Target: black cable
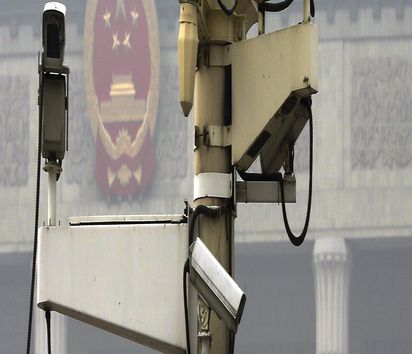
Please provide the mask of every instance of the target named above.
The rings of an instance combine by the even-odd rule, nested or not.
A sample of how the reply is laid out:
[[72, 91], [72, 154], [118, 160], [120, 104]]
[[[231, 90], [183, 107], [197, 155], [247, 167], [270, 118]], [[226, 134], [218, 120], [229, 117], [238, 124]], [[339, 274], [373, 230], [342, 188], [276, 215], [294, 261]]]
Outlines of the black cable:
[[233, 354], [234, 354], [235, 344], [235, 338], [236, 334], [232, 331], [230, 331], [230, 353]]
[[[279, 12], [284, 10], [290, 6], [294, 0], [286, 0], [282, 2], [278, 3], [269, 3], [267, 2], [268, 0], [258, 4], [259, 8], [259, 11], [275, 12]], [[310, 0], [310, 14], [312, 18], [315, 17], [315, 9], [314, 0]]]
[[45, 313], [46, 320], [47, 334], [47, 342], [48, 354], [51, 354], [51, 314], [49, 310], [46, 310]]
[[183, 273], [183, 290], [184, 302], [185, 320], [186, 340], [187, 350], [187, 354], [191, 354], [190, 341], [189, 321], [188, 316], [188, 309], [187, 288], [187, 275], [189, 272], [189, 259], [187, 259], [184, 266]]
[[216, 217], [221, 215], [221, 207], [210, 207], [202, 205], [200, 205], [196, 207], [191, 215], [189, 223], [189, 244], [190, 246], [195, 239], [194, 236], [194, 229], [196, 222], [196, 220], [201, 214], [210, 216], [211, 217]]
[[282, 11], [286, 9], [292, 4], [294, 0], [285, 0], [285, 1], [277, 3], [269, 3], [265, 1], [265, 2], [259, 4], [259, 7], [264, 10], [262, 11], [271, 12], [278, 12]]
[[315, 9], [314, 0], [310, 0], [310, 13], [312, 18], [316, 17], [315, 16]]
[[37, 256], [38, 234], [39, 207], [40, 191], [40, 182], [41, 160], [41, 148], [42, 126], [43, 93], [42, 73], [39, 70], [39, 95], [38, 99], [39, 111], [38, 138], [37, 168], [36, 183], [35, 219], [34, 228], [34, 238], [33, 247], [32, 262], [31, 279], [30, 292], [29, 315], [27, 337], [26, 349], [26, 353], [30, 354], [31, 344], [31, 338], [33, 315], [34, 291], [36, 266]]
[[217, 0], [218, 3], [223, 12], [228, 16], [232, 15], [236, 9], [236, 8], [238, 4], [238, 0], [235, 0], [234, 3], [234, 4], [231, 9], [229, 9], [223, 4], [221, 0]]
[[299, 246], [303, 243], [307, 233], [309, 225], [311, 211], [312, 195], [312, 185], [313, 163], [313, 120], [311, 106], [311, 98], [301, 100], [308, 110], [309, 114], [310, 142], [309, 143], [309, 185], [308, 200], [306, 216], [304, 227], [301, 234], [299, 236], [295, 236], [292, 232], [289, 225], [287, 215], [285, 201], [284, 182], [283, 178], [280, 182], [281, 190], [281, 195], [282, 213], [285, 226], [289, 239], [294, 246]]

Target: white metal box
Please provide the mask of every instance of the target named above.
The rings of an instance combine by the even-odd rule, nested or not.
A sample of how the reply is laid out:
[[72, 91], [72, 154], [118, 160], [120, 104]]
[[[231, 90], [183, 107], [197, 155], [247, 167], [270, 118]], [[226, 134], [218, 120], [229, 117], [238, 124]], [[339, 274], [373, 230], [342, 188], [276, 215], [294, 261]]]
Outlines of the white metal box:
[[184, 354], [186, 346], [182, 281], [184, 264], [188, 255], [188, 233], [187, 224], [183, 216], [169, 216], [137, 217], [91, 217], [72, 220], [72, 225], [67, 227], [44, 227], [40, 229], [37, 292], [37, 301], [40, 308], [55, 311], [166, 353]]

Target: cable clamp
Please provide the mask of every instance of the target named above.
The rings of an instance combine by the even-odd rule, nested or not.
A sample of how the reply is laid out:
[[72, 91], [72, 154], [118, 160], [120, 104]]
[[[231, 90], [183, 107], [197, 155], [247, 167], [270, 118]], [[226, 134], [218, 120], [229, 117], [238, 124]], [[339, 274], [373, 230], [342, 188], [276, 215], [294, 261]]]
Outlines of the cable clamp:
[[228, 199], [232, 197], [233, 190], [232, 181], [232, 174], [216, 173], [201, 173], [194, 176], [194, 201], [200, 198], [209, 197], [226, 198]]

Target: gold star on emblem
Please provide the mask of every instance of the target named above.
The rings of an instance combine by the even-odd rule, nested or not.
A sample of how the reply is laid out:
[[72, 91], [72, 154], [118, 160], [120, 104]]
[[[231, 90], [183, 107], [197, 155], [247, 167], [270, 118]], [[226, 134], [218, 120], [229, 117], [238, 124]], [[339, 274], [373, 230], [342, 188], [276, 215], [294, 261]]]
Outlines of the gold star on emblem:
[[136, 9], [136, 8], [130, 12], [132, 19], [132, 24], [133, 28], [135, 26], [137, 27], [138, 20], [139, 16], [139, 14]]
[[120, 14], [126, 19], [126, 12], [125, 7], [124, 0], [116, 0], [117, 3], [116, 8], [116, 18], [117, 20]]
[[111, 25], [110, 23], [111, 13], [107, 8], [106, 11], [104, 15], [103, 14], [103, 19], [105, 23], [105, 27], [106, 29], [110, 29], [110, 25]]
[[117, 52], [117, 47], [121, 46], [120, 45], [120, 41], [118, 39], [118, 34], [116, 33], [112, 35], [113, 37], [113, 43], [112, 50], [116, 50]]
[[125, 46], [125, 48], [131, 50], [130, 37], [130, 33], [127, 33], [126, 31], [125, 36], [123, 43], [123, 46]]

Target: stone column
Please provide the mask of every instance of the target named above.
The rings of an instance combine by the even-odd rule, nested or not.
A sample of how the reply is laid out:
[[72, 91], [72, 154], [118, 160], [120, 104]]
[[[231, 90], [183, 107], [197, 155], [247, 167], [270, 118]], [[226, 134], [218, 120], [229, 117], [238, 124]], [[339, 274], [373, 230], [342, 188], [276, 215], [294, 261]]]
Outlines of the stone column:
[[[56, 312], [51, 312], [51, 350], [53, 354], [67, 354], [67, 339], [66, 335], [67, 331], [67, 322], [66, 317]], [[47, 336], [46, 325], [45, 312], [37, 308], [35, 310], [35, 329], [34, 327], [35, 335], [35, 354], [43, 354], [47, 353]]]
[[316, 354], [348, 354], [348, 319], [350, 268], [350, 264], [348, 250], [344, 240], [337, 238], [320, 238], [315, 241], [313, 256], [313, 266], [316, 297]]

